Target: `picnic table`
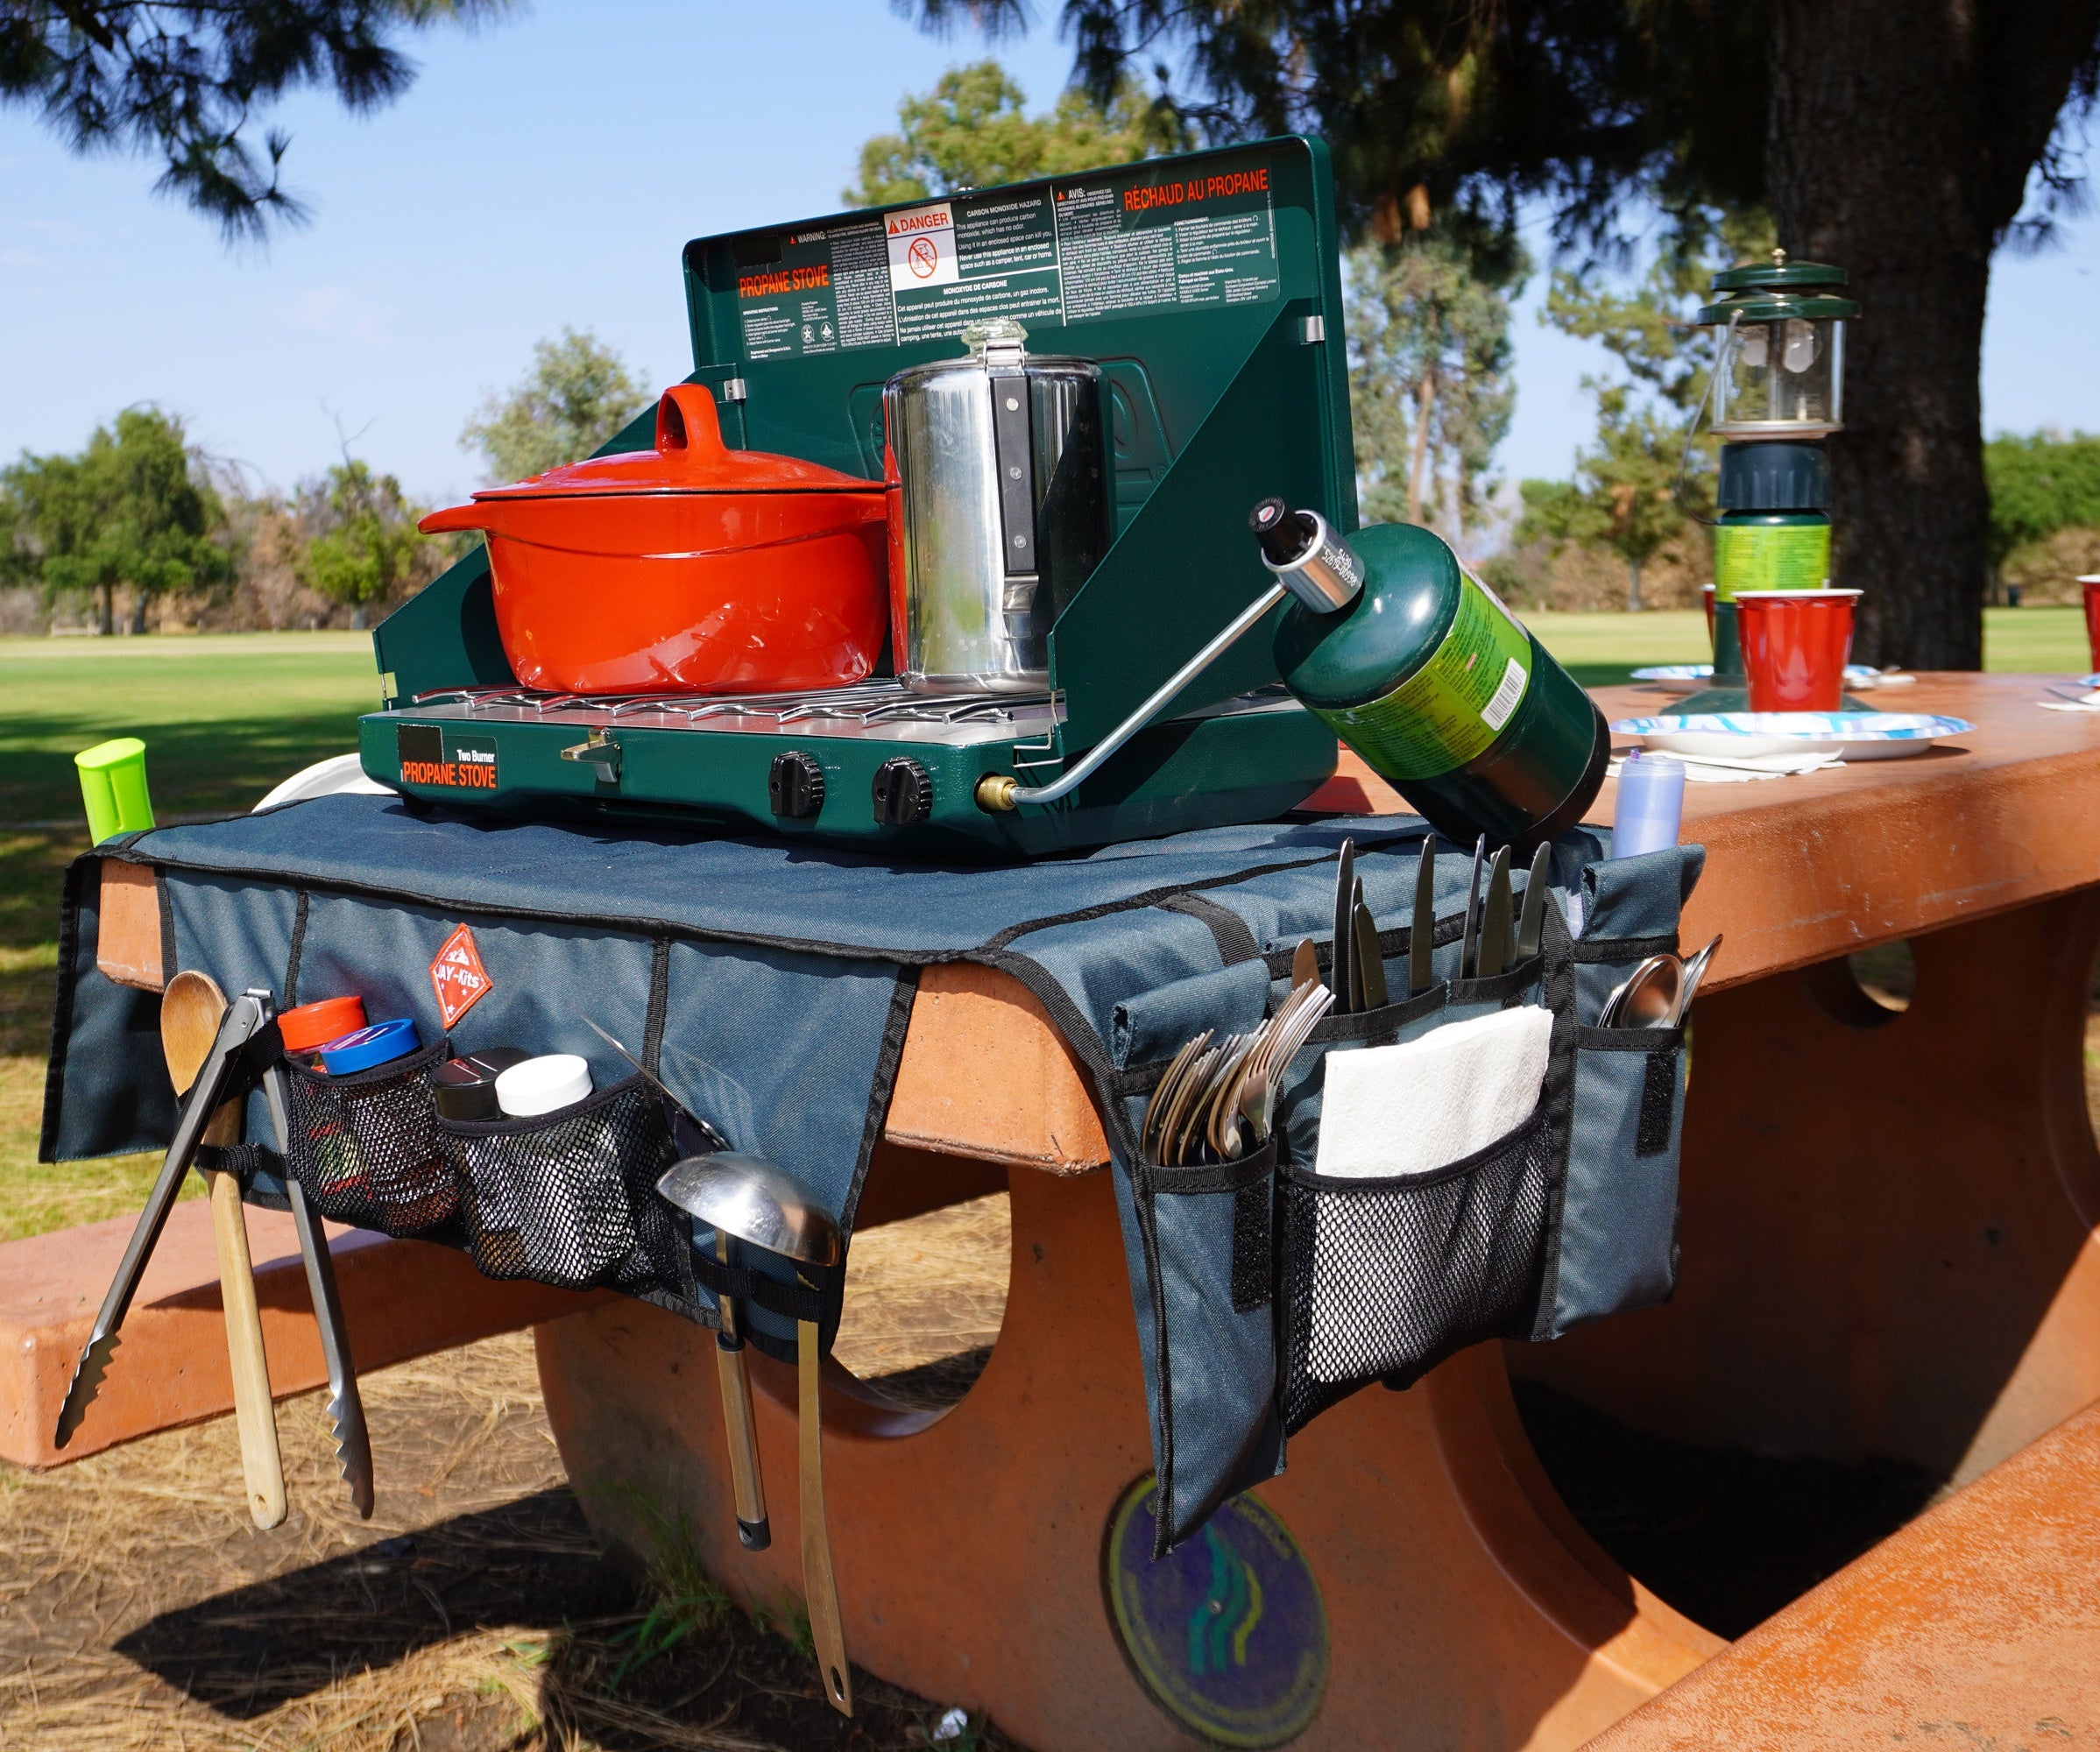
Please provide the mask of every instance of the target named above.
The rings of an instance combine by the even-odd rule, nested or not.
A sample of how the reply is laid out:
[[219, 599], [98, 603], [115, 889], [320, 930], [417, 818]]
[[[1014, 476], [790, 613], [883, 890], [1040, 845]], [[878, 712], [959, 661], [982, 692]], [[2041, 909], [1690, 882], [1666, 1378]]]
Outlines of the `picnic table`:
[[[2080, 1066], [2100, 913], [2100, 721], [2040, 709], [2033, 677], [1925, 675], [1898, 703], [1972, 719], [1976, 732], [1918, 757], [1767, 781], [1689, 787], [1684, 837], [1707, 845], [1707, 870], [1682, 922], [1686, 944], [1727, 934], [1698, 1003], [1682, 1159], [1681, 1286], [1667, 1306], [1602, 1321], [1551, 1345], [1474, 1347], [1404, 1393], [1361, 1392], [1291, 1438], [1289, 1472], [1255, 1491], [1207, 1547], [1236, 1637], [1145, 1622], [1127, 1584], [1145, 1571], [1116, 1532], [1151, 1464], [1144, 1394], [1105, 1140], [1080, 1069], [1035, 997], [999, 971], [959, 964], [925, 968], [859, 1223], [862, 1229], [1008, 1186], [1013, 1248], [1004, 1327], [979, 1381], [944, 1414], [908, 1409], [829, 1364], [824, 1432], [835, 1562], [852, 1659], [928, 1697], [984, 1710], [1026, 1745], [1135, 1749], [1193, 1743], [1154, 1699], [1186, 1680], [1233, 1744], [1275, 1744], [1278, 1713], [1318, 1705], [1300, 1746], [1573, 1747], [1727, 1650], [1621, 1568], [1576, 1523], [1532, 1451], [1515, 1408], [1513, 1372], [1663, 1437], [1785, 1454], [1906, 1460], [1962, 1487], [2100, 1396], [2100, 1176]], [[456, 1272], [442, 1334], [389, 1336], [390, 1357], [533, 1321], [553, 1431], [585, 1510], [604, 1534], [642, 1553], [682, 1521], [711, 1572], [750, 1607], [776, 1613], [800, 1597], [793, 1373], [753, 1353], [774, 1544], [757, 1555], [737, 1546], [709, 1332], [639, 1301], [543, 1293], [537, 1302]], [[134, 983], [158, 985], [159, 927], [150, 874], [105, 864], [103, 952], [135, 954]], [[1913, 944], [1917, 994], [1899, 1014], [1861, 989], [1843, 957], [1901, 938]], [[1310, 806], [1347, 813], [1398, 809], [1399, 800], [1350, 758]], [[426, 1244], [363, 1238], [376, 1286], [432, 1255]], [[182, 1324], [203, 1385], [172, 1423], [202, 1415], [218, 1340]], [[1627, 688], [1598, 695], [1610, 717], [1654, 711], [1655, 694]], [[151, 1408], [96, 1427], [96, 1445], [152, 1428]], [[2077, 1621], [2071, 1634], [2100, 1665], [2100, 1626]], [[2037, 1611], [2008, 1571], [2004, 1612]], [[39, 1346], [69, 1365], [78, 1337]]]
[[[1328, 1665], [1324, 1699], [1300, 1745], [1559, 1746], [1583, 1742], [1726, 1646], [1617, 1568], [1563, 1506], [1523, 1433], [1508, 1380], [1515, 1369], [1645, 1430], [1691, 1441], [1848, 1460], [1891, 1456], [1963, 1484], [2100, 1395], [2100, 1164], [2087, 1120], [2080, 1059], [2100, 907], [2100, 722], [2040, 710], [2032, 677], [1922, 676], [1901, 706], [1970, 718], [1976, 732], [1919, 757], [1769, 781], [1689, 787], [1684, 835], [1709, 851], [1682, 940], [1727, 936], [1699, 1002], [1683, 1155], [1682, 1282], [1672, 1303], [1588, 1327], [1553, 1345], [1474, 1348], [1407, 1393], [1361, 1392], [1292, 1438], [1289, 1472], [1256, 1492], [1317, 1583]], [[1033, 997], [993, 970], [927, 969], [870, 1191], [901, 1213], [976, 1187], [963, 1162], [1009, 1171], [1014, 1250], [1003, 1332], [975, 1388], [944, 1416], [899, 1410], [839, 1370], [829, 1380], [825, 1463], [848, 1644], [857, 1663], [930, 1697], [983, 1708], [1025, 1744], [1123, 1748], [1184, 1743], [1134, 1676], [1105, 1604], [1105, 1542], [1120, 1499], [1149, 1468], [1143, 1390], [1105, 1148], [1080, 1073]], [[707, 1333], [644, 1305], [612, 1302], [537, 1329], [554, 1433], [587, 1509], [604, 1529], [646, 1549], [640, 1505], [686, 1515], [713, 1573], [753, 1607], [798, 1595], [792, 1374], [755, 1359], [775, 1541], [756, 1557], [736, 1548]], [[1842, 957], [1899, 938], [1913, 941], [1917, 996], [1898, 1014], [1861, 990]], [[1349, 812], [1400, 807], [1362, 768], [1347, 761], [1314, 805]], [[1655, 694], [1627, 688], [1599, 694], [1610, 717], [1655, 710]]]

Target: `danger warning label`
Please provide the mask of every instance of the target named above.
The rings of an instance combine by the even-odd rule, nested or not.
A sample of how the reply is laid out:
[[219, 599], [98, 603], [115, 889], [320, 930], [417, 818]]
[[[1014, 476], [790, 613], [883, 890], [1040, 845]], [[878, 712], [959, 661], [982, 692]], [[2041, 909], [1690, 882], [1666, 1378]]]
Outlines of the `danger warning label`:
[[944, 202], [887, 215], [885, 227], [892, 293], [909, 292], [921, 287], [954, 283], [959, 277], [953, 212], [951, 203]]
[[469, 927], [463, 922], [449, 935], [433, 959], [428, 971], [444, 1027], [449, 1030], [493, 986], [482, 963]]

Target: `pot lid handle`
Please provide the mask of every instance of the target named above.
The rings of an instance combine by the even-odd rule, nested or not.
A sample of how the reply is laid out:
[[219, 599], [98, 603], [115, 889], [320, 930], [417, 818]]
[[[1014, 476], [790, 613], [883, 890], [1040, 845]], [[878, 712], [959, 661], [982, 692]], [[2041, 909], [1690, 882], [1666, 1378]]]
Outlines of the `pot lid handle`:
[[654, 448], [658, 454], [668, 457], [682, 453], [688, 463], [723, 458], [727, 453], [720, 432], [718, 412], [713, 394], [706, 386], [689, 383], [672, 385], [663, 392], [657, 408]]

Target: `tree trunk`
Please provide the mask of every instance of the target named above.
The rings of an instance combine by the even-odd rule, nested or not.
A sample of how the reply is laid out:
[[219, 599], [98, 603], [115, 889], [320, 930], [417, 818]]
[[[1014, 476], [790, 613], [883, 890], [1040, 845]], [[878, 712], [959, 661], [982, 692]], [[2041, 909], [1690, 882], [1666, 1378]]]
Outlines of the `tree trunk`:
[[98, 629], [101, 635], [106, 637], [113, 636], [115, 629], [113, 586], [104, 583], [100, 588]]
[[1426, 368], [1418, 394], [1418, 402], [1406, 501], [1406, 520], [1411, 524], [1420, 524], [1423, 497], [1423, 480], [1426, 457], [1429, 422], [1436, 395], [1436, 375], [1433, 366]]
[[1863, 662], [1927, 668], [1980, 668], [1989, 508], [1982, 463], [1980, 352], [1991, 252], [2023, 202], [2028, 174], [2047, 142], [2082, 56], [2090, 53], [2099, 0], [1774, 0], [1767, 173], [1779, 242], [1795, 256], [1843, 266], [1863, 313], [1847, 335], [1846, 429], [1829, 442], [1835, 583], [1863, 590], [1855, 656]]
[[353, 606], [350, 625], [350, 630], [359, 632], [367, 631], [367, 610], [365, 604], [361, 602]]
[[144, 635], [148, 630], [147, 616], [149, 596], [144, 590], [135, 590], [133, 597], [129, 631], [132, 635]]
[[1642, 591], [1642, 565], [1639, 562], [1629, 560], [1630, 582], [1627, 608], [1630, 612], [1641, 612], [1645, 610]]

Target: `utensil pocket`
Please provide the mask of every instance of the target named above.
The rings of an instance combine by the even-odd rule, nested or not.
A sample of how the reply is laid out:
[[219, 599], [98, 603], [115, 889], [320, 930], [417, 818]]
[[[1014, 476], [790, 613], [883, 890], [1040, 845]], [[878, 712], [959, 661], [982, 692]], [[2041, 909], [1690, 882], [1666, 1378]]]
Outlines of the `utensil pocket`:
[[1685, 1079], [1682, 1028], [1584, 1028], [1575, 1030], [1574, 1076], [1566, 1187], [1548, 1293], [1542, 1298], [1540, 1337], [1552, 1337], [1604, 1315], [1659, 1303], [1673, 1292], [1678, 1273], [1678, 1176]]
[[1168, 1400], [1171, 1463], [1163, 1474], [1161, 1535], [1177, 1538], [1203, 1520], [1228, 1495], [1276, 1472], [1281, 1447], [1276, 1406], [1274, 1197], [1277, 1141], [1274, 1137], [1241, 1159], [1217, 1164], [1170, 1166], [1141, 1161], [1137, 1178], [1157, 1341], [1162, 1389]]
[[1444, 1168], [1384, 1179], [1326, 1176], [1292, 1163], [1282, 1169], [1283, 1416], [1287, 1434], [1374, 1380], [1404, 1388], [1456, 1350], [1491, 1338], [1530, 1336], [1536, 1312], [1550, 1202], [1552, 1141], [1543, 1106], [1503, 1136]]
[[429, 1072], [453, 1055], [449, 1041], [442, 1040], [405, 1058], [343, 1076], [329, 1076], [288, 1059], [286, 1063], [286, 1167], [316, 1209], [328, 1218], [399, 1237], [421, 1233], [441, 1226], [456, 1215], [459, 1203], [458, 1177], [440, 1133]]
[[655, 1193], [655, 1182], [675, 1157], [671, 1132], [661, 1102], [639, 1077], [627, 1078], [572, 1106], [535, 1118], [440, 1122], [444, 1145], [456, 1167], [463, 1194], [461, 1204], [470, 1254], [482, 1274], [494, 1279], [524, 1279], [574, 1289], [608, 1284], [630, 1291], [687, 1289], [679, 1246], [668, 1209]]

